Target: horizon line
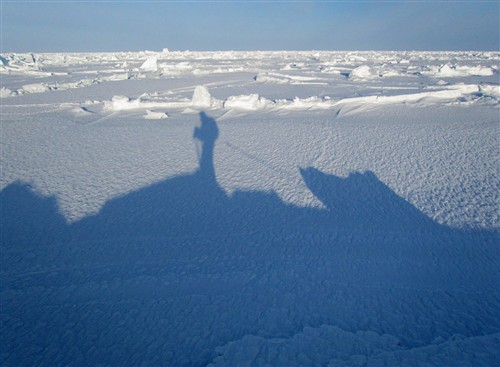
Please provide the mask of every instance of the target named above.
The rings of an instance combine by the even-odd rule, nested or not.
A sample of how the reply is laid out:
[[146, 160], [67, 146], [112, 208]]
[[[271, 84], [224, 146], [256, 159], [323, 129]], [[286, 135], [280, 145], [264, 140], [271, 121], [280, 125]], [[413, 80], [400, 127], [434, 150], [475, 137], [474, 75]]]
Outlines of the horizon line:
[[92, 53], [96, 54], [101, 53], [166, 53], [164, 54], [173, 53], [193, 53], [197, 52], [201, 53], [206, 52], [213, 52], [234, 53], [257, 52], [265, 53], [268, 52], [336, 52], [342, 53], [353, 52], [419, 52], [434, 53], [445, 52], [449, 53], [472, 52], [500, 52], [500, 49], [492, 50], [467, 49], [459, 50], [448, 50], [444, 49], [440, 50], [430, 50], [410, 49], [406, 50], [388, 49], [378, 50], [372, 49], [346, 50], [334, 50], [318, 49], [302, 50], [298, 49], [294, 50], [281, 49], [269, 50], [214, 50], [192, 50], [188, 49], [184, 50], [173, 50], [167, 49], [167, 51], [161, 50], [157, 51], [144, 49], [146, 50], [127, 50], [105, 51], [4, 51], [0, 51], [1, 54], [37, 54], [35, 53], [44, 54], [60, 54], [64, 53], [68, 54], [83, 53]]

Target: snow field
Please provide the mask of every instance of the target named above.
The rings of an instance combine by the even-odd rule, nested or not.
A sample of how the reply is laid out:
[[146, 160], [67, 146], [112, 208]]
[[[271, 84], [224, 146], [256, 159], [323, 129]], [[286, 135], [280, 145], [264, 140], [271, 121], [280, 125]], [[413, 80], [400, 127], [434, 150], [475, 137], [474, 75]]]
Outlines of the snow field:
[[498, 164], [498, 53], [336, 52], [164, 52], [137, 53], [1, 55], [2, 91], [0, 298], [0, 359], [2, 365], [102, 365], [197, 366], [272, 365], [370, 366], [374, 365], [495, 366], [499, 361], [499, 274], [498, 194], [500, 187]]

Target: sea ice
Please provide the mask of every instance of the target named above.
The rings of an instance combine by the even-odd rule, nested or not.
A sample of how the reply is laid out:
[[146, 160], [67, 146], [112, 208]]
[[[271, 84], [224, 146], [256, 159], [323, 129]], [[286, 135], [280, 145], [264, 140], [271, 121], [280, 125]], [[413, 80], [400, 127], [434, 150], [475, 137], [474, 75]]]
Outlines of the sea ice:
[[192, 104], [194, 107], [203, 108], [210, 108], [212, 105], [212, 98], [207, 88], [203, 86], [200, 85], [195, 88], [192, 98]]
[[0, 150], [0, 262], [0, 366], [94, 365], [211, 366], [231, 365], [338, 366], [382, 365], [399, 366], [498, 366], [500, 359], [499, 222], [498, 117], [500, 90], [498, 79], [499, 52], [331, 52], [325, 51], [211, 52], [167, 51], [4, 54], [0, 55], [2, 128]]
[[141, 70], [146, 71], [157, 71], [158, 69], [157, 58], [152, 56], [148, 58], [144, 61], [144, 62], [140, 67]]

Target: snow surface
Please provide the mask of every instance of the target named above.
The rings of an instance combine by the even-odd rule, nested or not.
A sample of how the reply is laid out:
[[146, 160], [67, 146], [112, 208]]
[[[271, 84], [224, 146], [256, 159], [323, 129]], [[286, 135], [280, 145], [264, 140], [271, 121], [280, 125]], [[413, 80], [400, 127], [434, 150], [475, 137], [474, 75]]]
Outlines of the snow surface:
[[499, 122], [499, 52], [177, 52], [166, 49], [161, 52], [66, 54], [0, 54], [1, 120], [0, 366], [110, 365], [185, 366], [376, 366], [496, 366], [500, 364]]

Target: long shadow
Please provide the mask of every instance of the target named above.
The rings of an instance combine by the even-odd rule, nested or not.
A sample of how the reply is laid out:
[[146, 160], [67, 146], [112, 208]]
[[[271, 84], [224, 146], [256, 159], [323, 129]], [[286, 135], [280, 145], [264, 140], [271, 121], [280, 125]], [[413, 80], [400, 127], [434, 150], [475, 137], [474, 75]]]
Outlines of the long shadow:
[[[219, 134], [216, 122], [203, 112], [193, 137], [201, 143], [200, 166], [194, 173], [175, 177], [111, 200], [97, 214], [68, 225], [59, 212], [55, 198], [38, 196], [26, 183], [13, 183], [1, 192], [1, 364], [7, 366], [34, 365], [207, 365], [218, 355], [217, 348], [233, 341], [245, 349], [244, 335], [252, 335], [264, 338], [290, 338], [308, 326], [332, 325], [347, 332], [370, 331], [396, 336], [398, 350], [427, 345], [440, 338], [445, 340], [456, 334], [469, 337], [495, 333], [499, 328], [498, 305], [499, 254], [497, 233], [485, 231], [462, 231], [437, 224], [397, 195], [371, 172], [355, 173], [345, 178], [325, 174], [313, 168], [300, 169], [304, 182], [327, 209], [301, 208], [286, 204], [274, 193], [238, 191], [229, 197], [218, 185], [213, 160], [215, 144]], [[261, 361], [275, 365], [269, 353]]]

